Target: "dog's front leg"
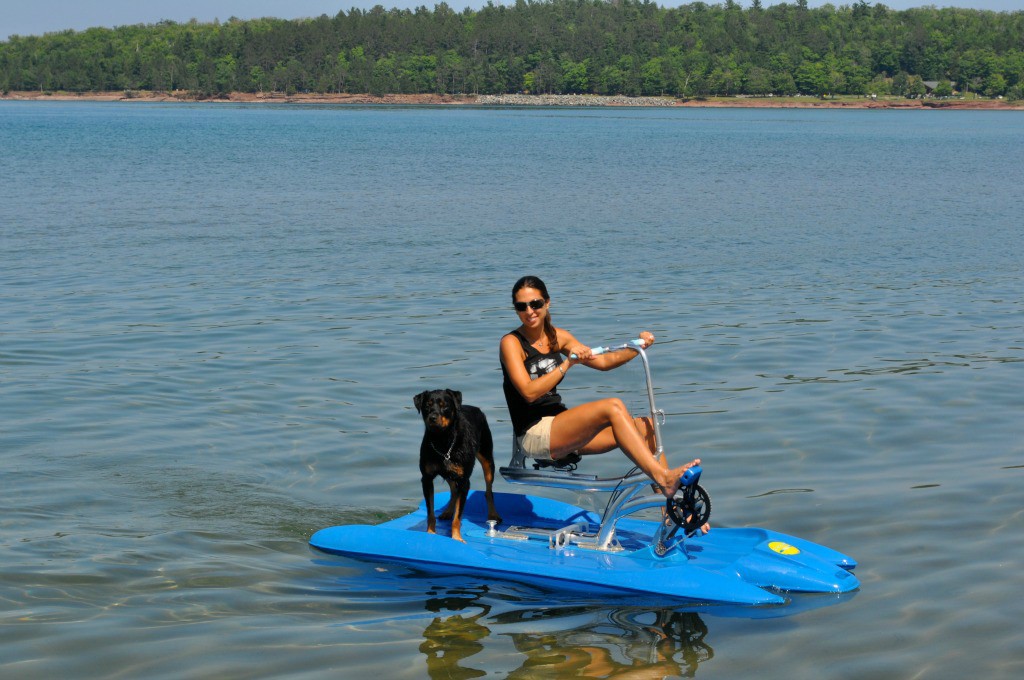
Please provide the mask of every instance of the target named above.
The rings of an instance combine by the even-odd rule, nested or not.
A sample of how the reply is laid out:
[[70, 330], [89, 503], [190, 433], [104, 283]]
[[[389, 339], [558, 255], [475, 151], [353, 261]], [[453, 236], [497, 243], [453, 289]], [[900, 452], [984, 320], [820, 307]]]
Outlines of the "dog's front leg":
[[431, 534], [435, 534], [436, 524], [436, 520], [434, 512], [434, 492], [433, 477], [429, 477], [424, 474], [421, 479], [423, 494], [426, 506], [427, 518], [427, 532]]
[[[451, 520], [455, 514], [456, 509], [458, 505], [456, 501], [456, 494], [457, 484], [462, 484], [462, 478], [465, 474], [465, 470], [461, 467], [455, 467], [452, 471], [455, 476], [450, 478], [447, 474], [443, 475], [448, 482], [451, 490], [450, 499], [444, 510], [439, 514], [438, 518], [444, 521]], [[468, 493], [468, 480], [466, 480], [467, 488]], [[463, 496], [462, 500], [464, 505], [465, 499]]]
[[449, 481], [451, 496], [448, 508], [452, 513], [451, 534], [452, 538], [461, 542], [465, 542], [461, 535], [461, 519], [469, 489], [469, 484], [467, 479], [459, 479]]

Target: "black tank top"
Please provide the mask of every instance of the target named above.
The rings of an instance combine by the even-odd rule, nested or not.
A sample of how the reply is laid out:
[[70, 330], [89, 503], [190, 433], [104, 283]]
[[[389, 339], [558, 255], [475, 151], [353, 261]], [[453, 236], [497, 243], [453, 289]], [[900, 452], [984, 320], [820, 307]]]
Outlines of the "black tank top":
[[[515, 435], [521, 436], [543, 417], [556, 415], [568, 409], [555, 388], [531, 403], [522, 396], [512, 383], [508, 372], [502, 361], [503, 388]], [[535, 349], [517, 329], [509, 333], [517, 338], [526, 354], [524, 365], [532, 380], [557, 369], [563, 359], [559, 352], [542, 353]]]

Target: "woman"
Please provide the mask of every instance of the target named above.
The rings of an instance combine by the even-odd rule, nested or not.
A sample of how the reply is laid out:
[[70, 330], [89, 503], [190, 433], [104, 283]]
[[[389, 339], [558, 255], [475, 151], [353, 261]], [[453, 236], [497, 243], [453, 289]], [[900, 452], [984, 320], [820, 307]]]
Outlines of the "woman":
[[[573, 366], [580, 363], [601, 370], [611, 370], [636, 357], [636, 351], [625, 349], [596, 356], [567, 330], [553, 326], [550, 315], [550, 297], [544, 283], [538, 277], [526, 276], [517, 281], [512, 290], [513, 304], [522, 325], [501, 338], [500, 355], [503, 377], [503, 387], [515, 434], [525, 454], [535, 458], [559, 459], [575, 452], [580, 455], [599, 454], [618, 447], [656, 483], [665, 496], [671, 498], [680, 487], [680, 477], [686, 469], [699, 464], [699, 458], [676, 469], [669, 469], [663, 457], [655, 457], [654, 428], [648, 417], [633, 418], [623, 402], [617, 398], [603, 399], [568, 408], [562, 402], [556, 388]], [[645, 330], [639, 337], [649, 347], [654, 341], [654, 336]]]

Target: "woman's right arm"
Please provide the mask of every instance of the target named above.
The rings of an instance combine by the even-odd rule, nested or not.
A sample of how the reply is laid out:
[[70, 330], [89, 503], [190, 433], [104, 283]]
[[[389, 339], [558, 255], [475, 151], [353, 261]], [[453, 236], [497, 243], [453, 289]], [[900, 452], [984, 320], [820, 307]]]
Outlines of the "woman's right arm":
[[508, 374], [513, 385], [529, 404], [554, 389], [561, 380], [568, 367], [568, 360], [562, 362], [558, 368], [532, 381], [524, 365], [526, 356], [519, 342], [514, 335], [509, 334], [502, 338], [500, 346], [500, 358]]

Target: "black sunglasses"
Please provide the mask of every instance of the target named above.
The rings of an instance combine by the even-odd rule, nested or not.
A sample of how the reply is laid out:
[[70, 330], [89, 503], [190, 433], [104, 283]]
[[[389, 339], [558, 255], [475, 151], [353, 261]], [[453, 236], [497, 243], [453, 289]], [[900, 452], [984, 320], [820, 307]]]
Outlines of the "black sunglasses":
[[517, 312], [525, 312], [528, 307], [534, 310], [539, 310], [543, 308], [547, 301], [538, 298], [528, 302], [514, 302], [514, 307]]

